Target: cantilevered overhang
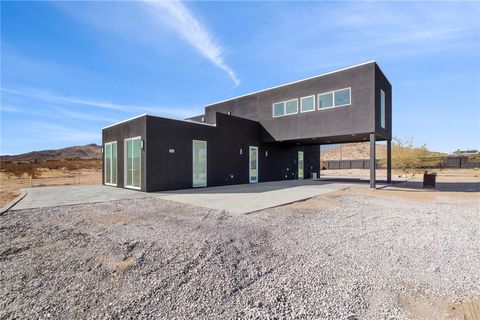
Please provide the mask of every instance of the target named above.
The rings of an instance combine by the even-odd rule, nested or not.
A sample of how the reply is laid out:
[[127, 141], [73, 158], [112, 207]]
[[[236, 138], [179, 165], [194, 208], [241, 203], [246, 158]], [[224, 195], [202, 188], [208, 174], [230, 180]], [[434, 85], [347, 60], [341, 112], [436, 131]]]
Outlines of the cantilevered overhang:
[[[367, 142], [369, 141], [370, 133], [361, 133], [363, 134], [346, 135], [342, 135], [326, 137], [318, 137], [302, 139], [297, 139], [280, 141], [272, 142], [273, 143], [282, 143], [290, 145], [320, 145], [337, 144], [348, 143]], [[380, 135], [376, 134], [376, 141], [384, 141], [388, 139]]]

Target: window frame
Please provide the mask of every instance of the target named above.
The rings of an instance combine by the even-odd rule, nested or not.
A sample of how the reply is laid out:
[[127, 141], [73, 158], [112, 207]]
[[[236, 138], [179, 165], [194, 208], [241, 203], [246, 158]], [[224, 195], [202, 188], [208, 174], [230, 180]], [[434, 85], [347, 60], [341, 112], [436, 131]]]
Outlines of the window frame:
[[[329, 92], [325, 92], [317, 94], [317, 110], [323, 110], [333, 108], [335, 107], [334, 102], [334, 91], [327, 91]], [[321, 108], [320, 105], [320, 100], [321, 102], [320, 96], [324, 95], [328, 95], [326, 94], [331, 94], [332, 96], [332, 106]]]
[[[333, 98], [334, 107], [339, 107], [351, 105], [351, 87], [347, 87], [347, 88], [339, 89], [334, 91]], [[349, 103], [340, 105], [335, 105], [335, 93], [339, 91], [347, 90], [348, 88], [349, 97]]]
[[385, 91], [382, 90], [384, 89], [380, 89], [380, 125], [382, 129], [386, 129], [386, 95]]
[[[299, 103], [298, 98], [293, 98], [295, 99], [290, 99], [285, 101], [285, 114], [286, 116], [296, 114], [300, 113], [299, 112]], [[291, 102], [294, 101], [296, 102], [296, 111], [291, 113], [287, 113], [287, 103], [290, 102]]]
[[[304, 113], [316, 111], [316, 102], [315, 95], [308, 95], [310, 96], [301, 97], [300, 100], [300, 113]], [[308, 98], [313, 98], [313, 109], [311, 110], [303, 111], [303, 100]]]
[[[298, 98], [293, 98], [295, 99], [290, 99], [282, 101], [280, 101], [272, 103], [272, 117], [275, 118], [292, 115], [300, 113], [299, 112], [299, 103]], [[297, 102], [296, 103], [296, 111], [291, 113], [287, 113], [287, 103], [293, 101]], [[277, 115], [277, 116], [274, 114], [275, 108], [273, 107], [277, 104], [283, 104], [283, 114], [281, 115]]]
[[[286, 106], [285, 101], [280, 101], [278, 102], [272, 103], [272, 117], [275, 118], [285, 116]], [[275, 115], [275, 105], [277, 105], [278, 104], [283, 104], [283, 114], [279, 115]]]
[[[118, 184], [118, 144], [116, 140], [115, 141], [105, 142], [103, 147], [104, 153], [104, 175], [103, 180], [105, 185], [110, 186], [117, 186]], [[116, 167], [117, 171], [115, 175], [116, 179], [114, 184], [112, 183], [107, 183], [106, 170], [107, 166], [106, 157], [106, 145], [110, 145], [111, 150], [110, 153], [111, 157], [109, 158], [113, 158], [113, 154], [112, 152], [113, 148], [113, 144], [117, 145], [116, 146], [115, 165], [115, 169]], [[112, 179], [112, 172], [113, 164], [112, 159], [110, 159], [110, 182]]]
[[[135, 136], [137, 137], [132, 137], [124, 139], [124, 188], [132, 189], [137, 190], [141, 190], [142, 182], [142, 137], [140, 136]], [[127, 144], [130, 139], [133, 143], [134, 140], [140, 140], [140, 160], [139, 164], [140, 178], [140, 186], [138, 187], [131, 185], [127, 185], [128, 167], [128, 155]], [[133, 183], [133, 156], [132, 158], [132, 185]]]
[[[317, 94], [317, 109], [318, 111], [335, 108], [347, 106], [349, 106], [352, 104], [352, 100], [351, 87], [346, 87], [344, 88], [338, 89], [324, 92], [322, 93]], [[348, 89], [349, 91], [349, 104], [335, 105], [335, 92], [342, 91], [342, 90], [346, 90]], [[320, 97], [321, 95], [325, 95], [328, 94], [332, 94], [332, 103], [333, 105], [329, 107], [320, 108]]]
[[[192, 139], [192, 188], [198, 188], [207, 187], [208, 185], [208, 142], [209, 141], [205, 140]], [[200, 185], [201, 184], [195, 185], [194, 180], [194, 169], [195, 163], [194, 159], [195, 155], [194, 151], [195, 149], [195, 144], [196, 142], [200, 142], [205, 144], [205, 180], [204, 184]]]

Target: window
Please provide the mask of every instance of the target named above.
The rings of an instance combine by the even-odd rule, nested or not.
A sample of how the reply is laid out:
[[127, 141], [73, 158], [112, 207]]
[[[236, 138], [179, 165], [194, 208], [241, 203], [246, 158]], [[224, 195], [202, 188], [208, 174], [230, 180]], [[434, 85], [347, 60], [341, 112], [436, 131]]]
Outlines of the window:
[[286, 106], [286, 110], [285, 114], [293, 114], [298, 113], [298, 99], [294, 99], [285, 102]]
[[329, 92], [331, 93], [321, 94], [318, 97], [318, 107], [319, 109], [332, 107], [333, 105], [333, 92]]
[[107, 185], [117, 186], [117, 142], [111, 142], [109, 143], [105, 143], [104, 150], [104, 168], [105, 166], [104, 175], [105, 175], [104, 179], [104, 183]]
[[136, 189], [141, 189], [141, 137], [132, 138], [126, 139], [124, 144], [125, 148], [125, 187]]
[[318, 110], [333, 107], [337, 107], [349, 105], [351, 104], [351, 88], [342, 89], [326, 93], [318, 94]]
[[276, 117], [282, 116], [285, 115], [285, 102], [281, 102], [277, 103], [274, 103], [273, 106], [273, 116]]
[[335, 106], [340, 106], [349, 105], [350, 103], [350, 88], [348, 88], [346, 89], [338, 90], [334, 92], [335, 100]]
[[301, 112], [305, 112], [314, 111], [315, 109], [315, 96], [311, 95], [313, 96], [303, 97], [301, 99], [301, 105], [300, 110]]
[[278, 102], [273, 104], [273, 117], [278, 117], [286, 115], [298, 113], [298, 99], [287, 100], [289, 101]]
[[193, 166], [193, 170], [192, 174], [193, 178], [193, 187], [207, 187], [207, 141], [193, 140], [192, 142]]
[[385, 93], [382, 89], [380, 92], [380, 103], [381, 121], [381, 127], [384, 128], [385, 128]]

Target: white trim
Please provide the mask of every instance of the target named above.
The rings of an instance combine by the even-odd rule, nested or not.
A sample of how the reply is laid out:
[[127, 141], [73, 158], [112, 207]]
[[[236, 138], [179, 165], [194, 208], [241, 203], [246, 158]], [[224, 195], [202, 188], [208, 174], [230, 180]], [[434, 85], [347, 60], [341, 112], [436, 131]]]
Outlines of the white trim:
[[[325, 92], [317, 94], [317, 110], [322, 110], [336, 107], [334, 105], [334, 91], [327, 91], [329, 92]], [[332, 106], [323, 108], [320, 107], [320, 100], [321, 102], [320, 96], [326, 95], [328, 94], [332, 94]]]
[[[140, 173], [140, 186], [138, 187], [133, 186], [133, 185], [127, 185], [127, 174], [128, 176], [127, 167], [128, 152], [127, 147], [127, 141], [132, 140], [136, 140], [140, 139], [141, 142], [142, 137], [140, 136], [135, 136], [137, 137], [132, 137], [124, 139], [124, 188], [132, 189], [137, 190], [141, 190], [142, 180], [142, 149], [140, 149], [140, 164], [139, 162], [140, 168], [139, 167]], [[133, 184], [133, 158], [132, 156], [132, 184]]]
[[[382, 129], [385, 129], [386, 125], [386, 95], [382, 88], [381, 90], [380, 88], [380, 125]], [[383, 105], [382, 103], [383, 100]]]
[[[249, 169], [248, 173], [249, 175], [249, 183], [258, 183], [259, 177], [259, 173], [258, 160], [259, 154], [258, 147], [256, 146], [249, 146], [249, 165], [248, 163]], [[252, 150], [256, 150], [256, 180], [253, 180], [252, 182], [251, 169], [251, 152]]]
[[[286, 110], [286, 108], [285, 101], [281, 101], [281, 102], [278, 102], [272, 103], [272, 117], [274, 118], [286, 116], [285, 112]], [[279, 115], [275, 115], [275, 107], [273, 107], [277, 104], [281, 104], [282, 103], [283, 105], [283, 114]]]
[[[309, 96], [301, 97], [300, 100], [300, 113], [305, 113], [309, 112], [316, 111], [316, 103], [315, 95], [311, 95]], [[304, 111], [302, 110], [303, 100], [308, 98], [312, 98], [313, 96], [313, 109], [311, 110]]]
[[[110, 150], [111, 148], [111, 152], [110, 154], [112, 159], [113, 152], [113, 148], [112, 147], [114, 143], [116, 145], [115, 164], [117, 171], [115, 175], [116, 177], [116, 182], [115, 184], [106, 182], [106, 153], [105, 151], [103, 155], [104, 163], [104, 175], [103, 180], [105, 185], [110, 186], [117, 186], [118, 182], [118, 145], [117, 141], [113, 141], [109, 142], [105, 142], [103, 148], [107, 149], [106, 148], [107, 145], [111, 145]], [[111, 159], [110, 161], [110, 174], [112, 177], [113, 167], [113, 163]], [[112, 180], [111, 178], [110, 176], [110, 180]]]
[[[303, 180], [304, 178], [305, 168], [304, 163], [305, 165], [304, 156], [304, 152], [302, 151], [297, 151], [297, 180]], [[303, 167], [302, 172], [302, 176], [300, 179], [300, 171], [299, 162], [300, 164], [299, 158], [301, 152], [302, 156], [302, 167]]]
[[[352, 104], [351, 93], [351, 87], [348, 87], [346, 88], [335, 90], [333, 95], [334, 101], [334, 106], [337, 107], [347, 106]], [[335, 93], [339, 91], [345, 90], [348, 89], [349, 91], [349, 103], [341, 105], [335, 105]]]
[[[203, 140], [199, 140], [193, 139], [192, 142], [192, 186], [193, 188], [202, 187], [207, 187], [207, 182], [208, 178], [207, 171], [208, 167], [207, 165], [208, 157], [207, 159], [208, 151], [208, 146], [207, 141]], [[203, 185], [194, 185], [193, 177], [194, 169], [194, 163], [193, 159], [194, 155], [194, 143], [196, 142], [204, 142], [205, 144], [205, 184]]]
[[253, 92], [230, 98], [213, 103], [207, 104], [206, 107], [207, 107], [225, 102], [236, 99], [263, 92], [266, 91], [290, 85], [304, 81], [313, 79], [331, 74], [336, 73], [343, 71], [361, 66], [372, 63], [376, 63], [376, 61], [375, 60], [371, 60], [366, 62], [336, 70], [318, 75], [291, 82], [271, 87]]
[[146, 113], [136, 116], [133, 117], [116, 123], [110, 125], [102, 128], [102, 130], [108, 128], [130, 121], [144, 116], [147, 116], [147, 114]]
[[[293, 98], [295, 99], [291, 99], [283, 101], [272, 103], [272, 117], [275, 118], [297, 114], [299, 113], [299, 105], [298, 98]], [[281, 104], [279, 103], [283, 103], [284, 107], [283, 106], [284, 112], [282, 115], [275, 116], [274, 113], [274, 105], [277, 104]], [[296, 101], [296, 111], [291, 113], [287, 113], [286, 110], [286, 104], [292, 101]]]
[[171, 120], [176, 121], [187, 122], [202, 125], [204, 125], [216, 127], [216, 124], [212, 124], [200, 122], [188, 119], [176, 119], [163, 117], [145, 113], [113, 124], [112, 124], [102, 128], [102, 130], [133, 120], [140, 118], [144, 116], [149, 116], [154, 117]]
[[[187, 122], [195, 124], [204, 125], [215, 127], [216, 127], [216, 124], [212, 124], [208, 123], [200, 122], [188, 119], [183, 120], [173, 119], [169, 119], [171, 120]], [[165, 118], [168, 119], [170, 118]]]
[[[338, 89], [321, 93], [317, 94], [318, 100], [317, 105], [317, 109], [318, 111], [323, 110], [340, 107], [352, 105], [351, 87], [345, 87], [347, 88]], [[348, 89], [349, 91], [349, 101], [351, 101], [347, 104], [339, 105], [335, 105], [335, 92], [336, 92], [340, 91]], [[329, 107], [320, 108], [320, 96], [322, 95], [326, 95], [328, 94], [332, 94], [332, 103], [333, 105]]]
[[[299, 110], [299, 103], [298, 98], [294, 98], [296, 99], [290, 99], [285, 101], [285, 115], [289, 115], [298, 114]], [[297, 102], [296, 103], [296, 111], [291, 113], [287, 113], [287, 103], [293, 101]]]

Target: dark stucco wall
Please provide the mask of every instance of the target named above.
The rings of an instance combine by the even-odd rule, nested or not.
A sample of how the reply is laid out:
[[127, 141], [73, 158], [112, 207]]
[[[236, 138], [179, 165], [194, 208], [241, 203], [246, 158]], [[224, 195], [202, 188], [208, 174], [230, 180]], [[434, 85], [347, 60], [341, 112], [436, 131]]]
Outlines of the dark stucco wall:
[[[392, 99], [392, 86], [379, 67], [376, 64], [375, 71], [375, 101], [376, 111], [375, 115], [376, 121], [376, 133], [380, 135], [384, 138], [388, 140], [392, 140]], [[380, 90], [383, 90], [385, 93], [385, 99], [386, 103], [385, 110], [385, 128], [381, 128], [381, 123]]]
[[[301, 147], [278, 143], [272, 144], [261, 144], [260, 139], [262, 130], [258, 122], [248, 120], [224, 114], [216, 114], [216, 127], [189, 122], [147, 116], [147, 145], [148, 191], [179, 189], [192, 187], [192, 140], [200, 140], [207, 141], [207, 186], [213, 186], [249, 183], [249, 146], [258, 146], [259, 182], [280, 180], [297, 178], [297, 150], [305, 150], [305, 178], [310, 177], [311, 172], [318, 172], [319, 162], [319, 146], [309, 146]], [[170, 149], [176, 150], [170, 154]]]
[[[283, 141], [312, 138], [330, 137], [362, 134], [375, 132], [376, 128], [375, 119], [376, 106], [375, 99], [375, 80], [378, 70], [376, 63], [373, 62], [359, 66], [271, 89], [211, 105], [206, 107], [205, 120], [210, 123], [215, 123], [214, 112], [229, 112], [233, 115], [259, 121], [270, 136], [266, 135], [264, 142], [275, 141]], [[351, 87], [351, 105], [323, 110], [316, 110], [312, 112], [302, 113], [272, 118], [272, 104], [280, 101], [314, 95], [317, 104], [318, 94], [347, 87]]]
[[[124, 187], [124, 140], [130, 138], [140, 136], [142, 140], [146, 140], [146, 116], [142, 116], [111, 127], [102, 129], [102, 146], [105, 147], [105, 143], [117, 141], [117, 187]], [[146, 192], [146, 181], [147, 177], [146, 175], [147, 169], [146, 154], [145, 149], [141, 151], [141, 190]], [[102, 176], [102, 183], [104, 183], [104, 173]], [[102, 167], [104, 171], [104, 166], [102, 166]]]
[[[198, 140], [207, 141], [207, 185], [211, 186], [244, 183], [248, 183], [248, 146], [259, 146], [259, 126], [257, 122], [221, 114], [218, 114], [217, 127], [190, 122], [148, 116], [147, 121], [148, 142], [147, 146], [148, 187], [148, 191], [188, 188], [192, 188], [192, 140]], [[243, 155], [240, 155], [240, 148], [243, 148]], [[169, 149], [175, 149], [174, 153], [170, 153]]]

